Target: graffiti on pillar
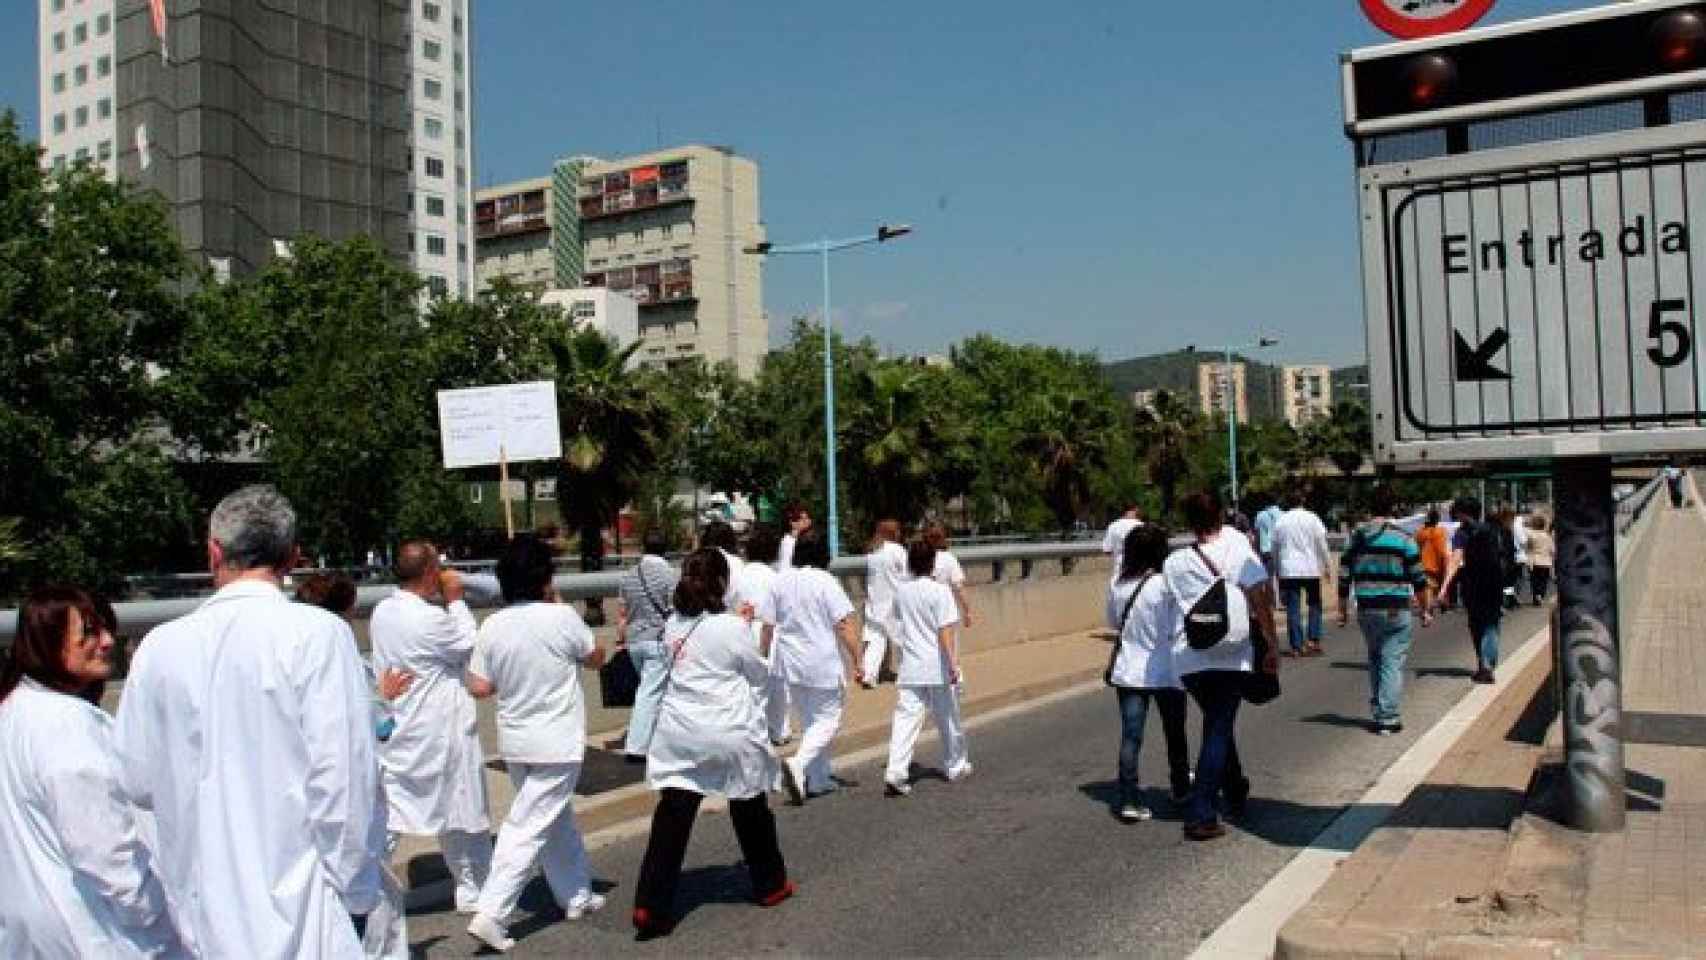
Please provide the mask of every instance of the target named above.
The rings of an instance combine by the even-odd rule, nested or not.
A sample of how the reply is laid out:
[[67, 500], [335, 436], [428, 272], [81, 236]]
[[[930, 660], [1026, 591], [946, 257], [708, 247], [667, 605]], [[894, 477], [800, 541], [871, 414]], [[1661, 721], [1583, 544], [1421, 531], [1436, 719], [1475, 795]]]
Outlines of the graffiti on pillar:
[[1586, 475], [1559, 484], [1557, 492], [1557, 570], [1559, 577], [1560, 627], [1565, 686], [1564, 723], [1568, 745], [1570, 792], [1579, 809], [1620, 812], [1623, 801], [1623, 761], [1619, 725], [1621, 698], [1617, 632], [1617, 597], [1614, 514], [1609, 495], [1608, 476], [1589, 470]]

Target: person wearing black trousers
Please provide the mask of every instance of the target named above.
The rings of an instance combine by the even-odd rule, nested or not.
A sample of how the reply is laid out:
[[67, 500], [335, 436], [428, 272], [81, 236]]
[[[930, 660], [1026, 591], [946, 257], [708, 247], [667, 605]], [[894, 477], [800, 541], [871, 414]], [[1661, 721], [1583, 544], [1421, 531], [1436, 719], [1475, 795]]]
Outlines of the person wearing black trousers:
[[686, 850], [701, 801], [706, 794], [727, 796], [731, 820], [748, 870], [755, 902], [766, 907], [778, 905], [796, 892], [787, 874], [767, 793], [779, 782], [780, 765], [769, 739], [763, 699], [770, 671], [752, 642], [750, 629], [742, 617], [723, 611], [729, 573], [726, 559], [715, 548], [702, 548], [685, 558], [673, 601], [674, 613], [664, 628], [665, 660], [669, 664], [656, 727], [647, 751], [647, 784], [660, 794], [637, 884], [632, 918], [639, 940], [667, 935], [674, 927], [674, 902]]

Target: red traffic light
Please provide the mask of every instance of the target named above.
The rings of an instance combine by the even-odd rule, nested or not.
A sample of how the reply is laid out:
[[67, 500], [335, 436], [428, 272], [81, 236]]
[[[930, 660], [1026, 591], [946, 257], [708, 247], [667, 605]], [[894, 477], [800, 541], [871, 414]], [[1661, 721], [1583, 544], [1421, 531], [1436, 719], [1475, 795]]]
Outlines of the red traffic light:
[[1699, 65], [1706, 50], [1706, 19], [1697, 11], [1685, 10], [1670, 13], [1656, 20], [1650, 32], [1653, 53], [1660, 66], [1670, 71]]
[[1406, 96], [1413, 107], [1424, 108], [1439, 106], [1449, 97], [1457, 82], [1457, 66], [1450, 58], [1436, 53], [1431, 53], [1416, 57], [1405, 67], [1402, 76]]

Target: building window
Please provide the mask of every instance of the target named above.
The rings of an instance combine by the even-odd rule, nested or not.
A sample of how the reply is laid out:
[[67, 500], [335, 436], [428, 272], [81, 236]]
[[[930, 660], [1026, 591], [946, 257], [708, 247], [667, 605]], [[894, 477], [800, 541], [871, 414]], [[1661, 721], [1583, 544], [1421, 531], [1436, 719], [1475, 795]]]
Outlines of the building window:
[[442, 299], [448, 294], [448, 284], [446, 278], [434, 275], [428, 277], [428, 287], [430, 292], [433, 297]]
[[465, 205], [459, 203], [457, 207], [457, 222], [460, 224], [467, 224], [467, 209]]
[[59, 12], [63, 12], [65, 8], [65, 0], [53, 0], [52, 5], [52, 10], [57, 13]]
[[441, 60], [442, 54], [442, 46], [439, 42], [429, 39], [423, 38], [422, 47], [422, 52], [425, 59], [429, 61], [437, 62]]
[[465, 146], [465, 135], [464, 130], [461, 126], [457, 126], [454, 135], [454, 144], [459, 150]]
[[88, 41], [88, 27], [87, 23], [78, 23], [73, 29], [73, 43], [79, 45]]
[[463, 54], [459, 50], [453, 54], [454, 71], [457, 75], [461, 75], [465, 69]]
[[443, 159], [435, 157], [425, 157], [425, 172], [428, 177], [439, 179], [443, 179], [445, 175], [445, 167]]
[[423, 85], [424, 96], [428, 99], [437, 101], [442, 99], [442, 85], [441, 81], [431, 78], [425, 78]]
[[98, 58], [96, 66], [96, 76], [103, 78], [109, 76], [112, 71], [112, 57], [104, 55]]
[[458, 165], [456, 169], [456, 182], [458, 186], [467, 186], [467, 174], [466, 167], [462, 165]]
[[445, 202], [443, 196], [427, 195], [425, 198], [425, 209], [427, 214], [431, 216], [443, 216], [445, 213]]
[[97, 114], [98, 118], [103, 120], [108, 119], [112, 116], [112, 102], [110, 98], [101, 98], [97, 103]]
[[461, 36], [463, 32], [463, 18], [459, 15], [455, 15], [452, 20], [453, 33], [457, 36]]
[[444, 127], [442, 120], [430, 117], [425, 119], [424, 124], [424, 132], [426, 137], [430, 139], [437, 140], [442, 139]]
[[412, 254], [416, 252], [417, 244], [415, 234], [411, 231], [407, 237], [407, 251]]
[[108, 14], [102, 14], [97, 17], [96, 24], [96, 33], [100, 36], [105, 36], [110, 32], [111, 26], [111, 16]]
[[437, 23], [440, 19], [441, 15], [441, 9], [440, 4], [433, 2], [424, 2], [422, 5], [422, 17], [424, 21]]
[[87, 147], [77, 148], [75, 155], [75, 159], [80, 162], [88, 160], [91, 156], [90, 151]]
[[465, 109], [465, 99], [464, 94], [459, 87], [454, 94], [454, 106], [457, 111], [461, 111]]
[[67, 165], [67, 159], [65, 155], [56, 155], [53, 161], [53, 166], [56, 171], [63, 171]]
[[437, 256], [441, 256], [445, 255], [447, 248], [446, 239], [444, 236], [435, 234], [427, 234], [425, 247], [427, 255]]
[[67, 127], [65, 114], [60, 113], [54, 115], [52, 123], [52, 129], [55, 134], [63, 134]]
[[89, 70], [86, 64], [77, 66], [74, 70], [74, 83], [78, 86], [83, 86], [88, 82], [89, 76]]
[[103, 140], [98, 144], [97, 155], [98, 159], [104, 162], [110, 160], [112, 156], [112, 141], [108, 140]]
[[58, 73], [53, 76], [52, 86], [54, 93], [63, 93], [66, 88], [66, 75], [63, 73]]
[[465, 263], [468, 259], [468, 255], [469, 253], [467, 244], [459, 242], [458, 247], [458, 260]]
[[555, 501], [557, 492], [557, 481], [553, 479], [542, 479], [534, 482], [534, 498], [539, 501]]
[[89, 111], [87, 106], [80, 106], [75, 109], [74, 117], [75, 117], [74, 123], [75, 127], [80, 128], [87, 126], [89, 117]]
[[66, 40], [65, 35], [63, 31], [54, 33], [53, 40], [53, 47], [56, 52], [64, 52], [66, 48]]

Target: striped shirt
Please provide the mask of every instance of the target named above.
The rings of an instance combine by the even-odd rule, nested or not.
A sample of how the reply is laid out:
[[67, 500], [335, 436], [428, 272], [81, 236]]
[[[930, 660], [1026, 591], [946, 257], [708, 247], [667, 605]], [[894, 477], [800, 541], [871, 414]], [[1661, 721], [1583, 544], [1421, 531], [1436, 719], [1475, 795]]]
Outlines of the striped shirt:
[[1417, 590], [1426, 584], [1426, 576], [1420, 560], [1420, 552], [1413, 538], [1390, 521], [1377, 521], [1356, 529], [1341, 559], [1339, 585], [1341, 603], [1354, 588], [1359, 609], [1400, 609], [1410, 606]]

